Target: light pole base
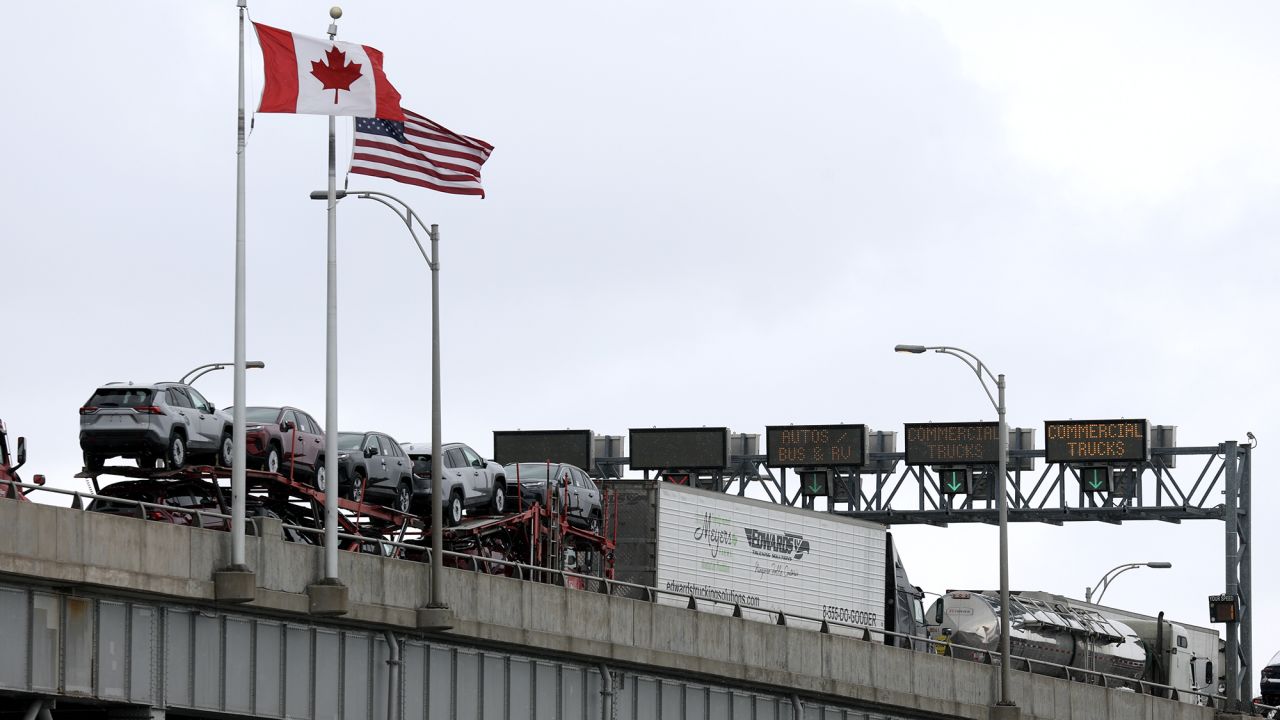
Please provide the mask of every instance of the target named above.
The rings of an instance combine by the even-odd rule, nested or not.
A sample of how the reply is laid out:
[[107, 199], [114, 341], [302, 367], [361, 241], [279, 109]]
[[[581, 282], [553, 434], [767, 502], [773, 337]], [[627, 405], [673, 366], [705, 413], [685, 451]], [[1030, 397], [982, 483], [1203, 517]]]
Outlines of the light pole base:
[[215, 593], [215, 601], [222, 603], [245, 603], [254, 601], [256, 597], [256, 574], [244, 566], [232, 566], [214, 573]]
[[309, 598], [309, 611], [311, 615], [327, 617], [345, 615], [349, 610], [349, 603], [348, 588], [336, 579], [328, 578], [322, 581], [308, 586], [307, 591]]
[[1005, 705], [997, 704], [990, 707], [989, 720], [1021, 720], [1021, 711], [1019, 707], [1015, 705]]
[[453, 628], [456, 618], [448, 606], [426, 606], [417, 609], [417, 626], [419, 630], [430, 632], [444, 632]]

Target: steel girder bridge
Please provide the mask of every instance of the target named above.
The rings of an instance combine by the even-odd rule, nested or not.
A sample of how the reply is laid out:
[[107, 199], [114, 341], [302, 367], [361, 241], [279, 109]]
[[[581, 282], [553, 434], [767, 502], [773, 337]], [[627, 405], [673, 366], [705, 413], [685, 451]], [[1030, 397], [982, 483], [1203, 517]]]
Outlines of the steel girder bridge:
[[[1009, 450], [1005, 484], [1008, 521], [1063, 525], [1069, 522], [1103, 522], [1117, 525], [1127, 521], [1158, 521], [1177, 524], [1187, 520], [1220, 520], [1226, 524], [1224, 551], [1225, 594], [1238, 600], [1238, 621], [1226, 623], [1227, 694], [1246, 702], [1252, 697], [1251, 459], [1253, 444], [1228, 441], [1208, 447], [1152, 447], [1148, 461], [1113, 465], [1113, 492], [1086, 491], [1079, 467], [1068, 463], [1044, 463], [1045, 450]], [[888, 525], [923, 524], [944, 527], [952, 523], [998, 524], [995, 468], [975, 468], [970, 494], [946, 494], [939, 473], [928, 465], [906, 465], [904, 452], [870, 452], [863, 467], [831, 467], [826, 496], [807, 494], [797, 474], [768, 467], [766, 455], [735, 455], [724, 472], [659, 471], [658, 478], [787, 505], [815, 509]], [[596, 461], [602, 468], [619, 469], [627, 464], [627, 458], [602, 458]], [[615, 471], [603, 477], [620, 477]]]

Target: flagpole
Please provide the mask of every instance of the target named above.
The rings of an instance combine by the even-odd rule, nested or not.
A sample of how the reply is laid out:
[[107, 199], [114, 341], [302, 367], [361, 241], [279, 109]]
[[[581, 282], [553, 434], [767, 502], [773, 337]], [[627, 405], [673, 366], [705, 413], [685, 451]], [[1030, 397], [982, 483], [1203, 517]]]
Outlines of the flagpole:
[[233, 409], [232, 516], [232, 565], [235, 570], [247, 569], [245, 548], [246, 480], [245, 416], [246, 394], [246, 302], [245, 161], [246, 140], [245, 119], [244, 26], [247, 0], [238, 0], [239, 16], [239, 61], [238, 84], [236, 239], [235, 254]]
[[[245, 470], [245, 255], [245, 158], [246, 146], [245, 113], [244, 26], [248, 0], [237, 0], [239, 17], [238, 97], [237, 118], [237, 181], [235, 259], [233, 409], [231, 481], [231, 561], [228, 566], [214, 572], [215, 597], [218, 601], [239, 603], [255, 600], [257, 579], [246, 563], [245, 536], [246, 475]], [[221, 460], [222, 452], [220, 447], [217, 455]]]
[[[337, 302], [336, 177], [336, 117], [330, 114], [328, 125], [328, 196], [327, 219], [327, 307], [326, 348], [326, 412], [325, 471], [326, 477], [325, 500], [326, 509], [325, 532], [325, 582], [339, 585], [337, 563], [338, 489], [339, 485], [337, 439], [338, 412], [337, 401]], [[343, 13], [336, 5], [330, 11], [332, 21], [328, 33], [331, 41], [336, 38], [337, 28], [336, 21]]]

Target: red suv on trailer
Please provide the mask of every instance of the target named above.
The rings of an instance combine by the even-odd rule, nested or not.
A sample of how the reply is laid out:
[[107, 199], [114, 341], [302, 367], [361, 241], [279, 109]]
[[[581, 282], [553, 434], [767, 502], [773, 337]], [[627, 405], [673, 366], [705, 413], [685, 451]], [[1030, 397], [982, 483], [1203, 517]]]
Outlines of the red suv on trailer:
[[[309, 481], [321, 490], [325, 487], [324, 466], [324, 433], [317, 422], [308, 413], [293, 407], [259, 407], [246, 407], [246, 457], [249, 464], [270, 472]], [[224, 412], [231, 413], [233, 408], [227, 408]]]

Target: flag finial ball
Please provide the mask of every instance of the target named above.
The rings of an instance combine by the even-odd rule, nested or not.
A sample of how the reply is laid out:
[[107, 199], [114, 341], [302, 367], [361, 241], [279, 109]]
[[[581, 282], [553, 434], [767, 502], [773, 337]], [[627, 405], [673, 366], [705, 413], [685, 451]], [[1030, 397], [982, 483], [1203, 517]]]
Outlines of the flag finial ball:
[[329, 13], [332, 19], [337, 20], [342, 16], [342, 9], [338, 6], [334, 6], [330, 9]]

